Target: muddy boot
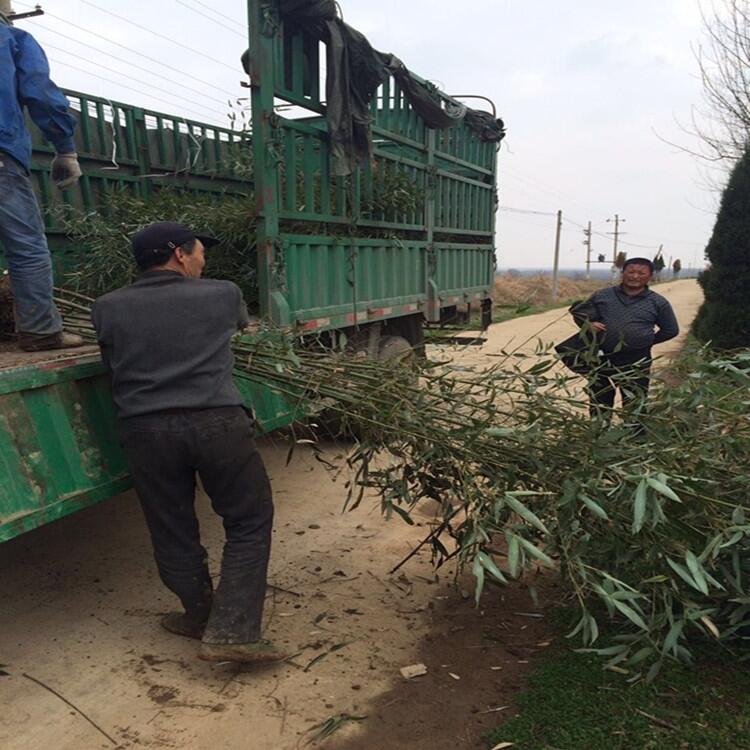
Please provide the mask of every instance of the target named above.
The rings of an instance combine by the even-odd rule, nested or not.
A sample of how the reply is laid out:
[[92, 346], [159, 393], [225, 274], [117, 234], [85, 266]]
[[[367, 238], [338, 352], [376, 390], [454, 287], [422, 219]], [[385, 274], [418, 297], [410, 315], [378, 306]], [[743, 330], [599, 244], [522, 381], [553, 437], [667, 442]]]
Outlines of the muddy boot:
[[216, 644], [203, 642], [200, 647], [198, 657], [204, 661], [217, 662], [231, 662], [254, 663], [273, 662], [282, 660], [288, 656], [272, 643], [266, 640], [258, 640], [258, 641], [241, 644]]
[[166, 630], [172, 633], [186, 637], [201, 640], [207, 621], [198, 621], [189, 617], [186, 613], [173, 612], [164, 615], [160, 621], [161, 626]]
[[18, 333], [18, 339], [19, 345], [22, 350], [31, 352], [40, 351], [55, 350], [81, 347], [85, 342], [81, 336], [61, 331], [53, 334], [43, 335], [28, 333]]

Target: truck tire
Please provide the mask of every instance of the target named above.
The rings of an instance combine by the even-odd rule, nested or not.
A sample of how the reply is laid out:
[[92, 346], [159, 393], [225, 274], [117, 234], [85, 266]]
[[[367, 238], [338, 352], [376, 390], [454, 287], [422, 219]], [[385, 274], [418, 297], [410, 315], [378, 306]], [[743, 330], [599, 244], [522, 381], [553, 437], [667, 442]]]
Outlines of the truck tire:
[[408, 341], [404, 337], [396, 335], [386, 335], [381, 338], [379, 343], [378, 360], [382, 362], [388, 362], [396, 364], [403, 364], [407, 365], [413, 363], [416, 358], [416, 353], [414, 349]]

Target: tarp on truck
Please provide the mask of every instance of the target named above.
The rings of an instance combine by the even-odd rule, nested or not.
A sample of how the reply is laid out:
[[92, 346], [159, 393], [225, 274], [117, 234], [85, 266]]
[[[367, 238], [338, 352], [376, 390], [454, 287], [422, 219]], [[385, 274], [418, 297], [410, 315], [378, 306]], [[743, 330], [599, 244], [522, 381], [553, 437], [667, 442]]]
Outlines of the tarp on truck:
[[[328, 131], [331, 143], [331, 157], [333, 173], [339, 176], [351, 174], [355, 167], [369, 160], [371, 153], [371, 121], [370, 104], [379, 86], [392, 74], [414, 109], [428, 127], [443, 129], [464, 122], [477, 133], [483, 141], [499, 143], [505, 136], [504, 122], [487, 113], [456, 103], [443, 104], [435, 87], [418, 79], [396, 56], [375, 50], [364, 35], [338, 18], [335, 0], [280, 0], [280, 12], [286, 22], [299, 25], [326, 44], [327, 58], [326, 94]], [[249, 52], [242, 59], [245, 70], [249, 73]]]

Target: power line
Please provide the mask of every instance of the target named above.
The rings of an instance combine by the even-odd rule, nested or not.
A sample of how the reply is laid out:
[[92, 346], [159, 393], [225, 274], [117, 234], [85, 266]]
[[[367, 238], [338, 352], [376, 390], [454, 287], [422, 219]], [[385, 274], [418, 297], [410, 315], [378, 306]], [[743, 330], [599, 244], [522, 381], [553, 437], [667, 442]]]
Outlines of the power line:
[[[86, 74], [90, 76], [104, 81], [111, 84], [111, 79], [106, 77], [97, 75], [89, 70], [83, 69], [71, 64], [53, 60], [55, 62], [64, 65], [72, 69]], [[142, 95], [151, 96], [149, 92], [134, 88], [125, 84], [118, 83], [118, 86]], [[201, 118], [205, 118], [206, 115], [194, 111], [188, 108], [184, 108], [183, 111], [191, 113]]]
[[[105, 9], [88, 0], [80, 0], [81, 2], [134, 27], [146, 32], [156, 37], [166, 41], [184, 50], [185, 48], [185, 43], [176, 41], [172, 38], [150, 29], [127, 18]], [[209, 56], [204, 52], [200, 52], [202, 56], [209, 60], [232, 70], [236, 75], [239, 71], [238, 67], [232, 66], [225, 62]]]
[[241, 37], [246, 40], [248, 38], [246, 34], [242, 34], [231, 27], [200, 11], [188, 5], [182, 0], [175, 0], [178, 4], [220, 26]]
[[528, 184], [533, 189], [541, 193], [545, 193], [558, 199], [561, 199], [567, 202], [575, 204], [588, 211], [588, 207], [576, 200], [571, 199], [570, 196], [554, 189], [537, 180], [528, 178], [516, 173], [512, 170], [508, 170], [504, 165], [503, 170], [504, 174]]
[[[51, 18], [62, 22], [79, 30], [96, 37], [145, 59], [176, 72], [201, 84], [209, 87], [213, 89], [217, 88], [215, 83], [206, 81], [167, 64], [124, 45], [112, 40], [105, 36], [89, 30], [72, 22], [47, 12], [44, 14]], [[229, 93], [230, 96], [235, 96], [235, 94], [222, 89], [225, 93]], [[47, 27], [40, 26], [42, 29]], [[36, 23], [33, 25], [41, 25]]]
[[[500, 211], [523, 214], [547, 216], [552, 217], [556, 215], [554, 212], [550, 212], [532, 209], [519, 208], [504, 206], [498, 206]], [[658, 249], [658, 245], [645, 245], [619, 239], [617, 244], [640, 249], [654, 250]], [[565, 216], [562, 221], [581, 229], [586, 230], [588, 226]], [[612, 236], [600, 231], [592, 230], [592, 234], [602, 238], [610, 240]], [[663, 243], [684, 244], [689, 244], [685, 241], [673, 240], [666, 238], [659, 241]], [[542, 224], [533, 224], [529, 222], [524, 222], [530, 225], [542, 227]], [[698, 246], [702, 243], [689, 243]], [[639, 236], [649, 236], [647, 235], [636, 235]]]
[[[128, 79], [170, 96], [179, 96], [179, 93], [156, 86], [149, 82], [134, 77], [98, 63], [96, 69], [106, 70], [110, 72]], [[45, 43], [45, 49], [52, 49], [85, 62], [91, 62], [86, 58], [51, 44]], [[215, 114], [215, 110], [211, 108], [194, 101], [188, 100], [182, 100], [206, 110]], [[217, 99], [214, 97], [206, 96], [197, 91], [192, 89], [187, 89], [196, 92], [202, 97], [219, 103], [225, 106], [225, 101]], [[65, 66], [67, 63], [56, 61]]]
[[203, 7], [217, 15], [226, 19], [233, 23], [241, 28], [246, 31], [247, 27], [245, 23], [242, 23], [231, 17], [213, 8], [200, 0], [193, 0], [196, 4]]
[[527, 214], [547, 216], [556, 216], [556, 213], [552, 212], [547, 212], [535, 210], [525, 209], [521, 209], [513, 207], [507, 206], [498, 206], [499, 210], [509, 212], [523, 214]]
[[[226, 101], [215, 98], [175, 80], [154, 72], [148, 68], [138, 65], [95, 46], [82, 41], [51, 28], [45, 28], [45, 31], [55, 34], [75, 43], [104, 55], [113, 60], [116, 60], [136, 69], [192, 92], [204, 98], [211, 99], [222, 104], [226, 104]], [[62, 51], [62, 48], [57, 48], [45, 42], [45, 47]]]

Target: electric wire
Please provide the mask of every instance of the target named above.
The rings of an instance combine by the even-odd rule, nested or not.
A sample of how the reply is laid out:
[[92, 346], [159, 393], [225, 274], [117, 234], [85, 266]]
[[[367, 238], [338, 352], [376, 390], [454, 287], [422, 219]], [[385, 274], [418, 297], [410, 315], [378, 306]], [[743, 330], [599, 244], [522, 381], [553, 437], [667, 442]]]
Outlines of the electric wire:
[[[115, 46], [132, 53], [141, 58], [148, 60], [168, 69], [180, 74], [212, 89], [217, 90], [215, 82], [206, 81], [177, 68], [117, 42], [101, 34], [89, 30], [72, 22], [47, 12], [44, 12], [46, 16], [91, 35], [101, 39]], [[47, 27], [37, 23], [32, 24], [40, 27], [47, 30]], [[235, 96], [235, 94], [222, 89], [223, 93], [229, 93], [230, 96]]]
[[191, 0], [196, 4], [200, 6], [205, 8], [215, 14], [231, 22], [244, 30], [248, 29], [247, 28], [246, 24], [243, 23], [213, 8], [200, 0]]
[[[80, 0], [81, 2], [94, 8], [121, 21], [150, 34], [184, 50], [185, 44], [158, 32], [148, 28], [129, 19], [99, 6], [89, 0]], [[231, 70], [235, 73], [238, 73], [238, 66], [233, 66], [216, 58], [211, 57], [202, 51], [201, 56]]]
[[523, 214], [539, 215], [544, 216], [549, 216], [553, 217], [556, 216], [556, 212], [548, 212], [536, 210], [527, 209], [523, 209], [507, 206], [499, 206], [498, 208], [500, 211]]
[[246, 34], [242, 34], [231, 27], [215, 19], [199, 10], [188, 5], [182, 0], [174, 0], [180, 5], [221, 27], [237, 35], [246, 40], [248, 38]]
[[[191, 100], [181, 98], [179, 94], [157, 86], [147, 81], [142, 80], [101, 64], [97, 64], [96, 70], [104, 70], [132, 81], [136, 83], [144, 85], [153, 90], [165, 94], [171, 98], [174, 97], [178, 100], [169, 106], [181, 106], [186, 103], [200, 108], [215, 115], [216, 111], [212, 108]], [[75, 58], [84, 62], [90, 61], [82, 56], [47, 43], [45, 47]], [[213, 97], [204, 97], [222, 104], [226, 103]], [[68, 65], [68, 63], [58, 60], [54, 60], [57, 64]]]
[[[90, 76], [99, 79], [108, 83], [112, 82], [110, 78], [98, 75], [88, 70], [79, 67], [72, 64], [50, 58], [54, 62]], [[153, 96], [148, 92], [118, 82], [119, 87], [126, 89], [145, 96]], [[205, 119], [205, 113], [200, 113], [188, 108], [183, 107], [183, 111], [193, 114], [197, 117]], [[226, 117], [226, 115], [222, 115], [222, 117]]]
[[[138, 65], [95, 46], [82, 41], [51, 28], [45, 28], [45, 31], [53, 33], [77, 44], [107, 56], [109, 59], [116, 60], [136, 69], [141, 71], [191, 92], [203, 98], [211, 99], [222, 104], [226, 105], [226, 100], [220, 100], [214, 97], [211, 97], [196, 89], [188, 86], [173, 79], [152, 71], [148, 68]], [[56, 47], [45, 42], [44, 46], [53, 49]], [[60, 50], [63, 48], [55, 48]]]

